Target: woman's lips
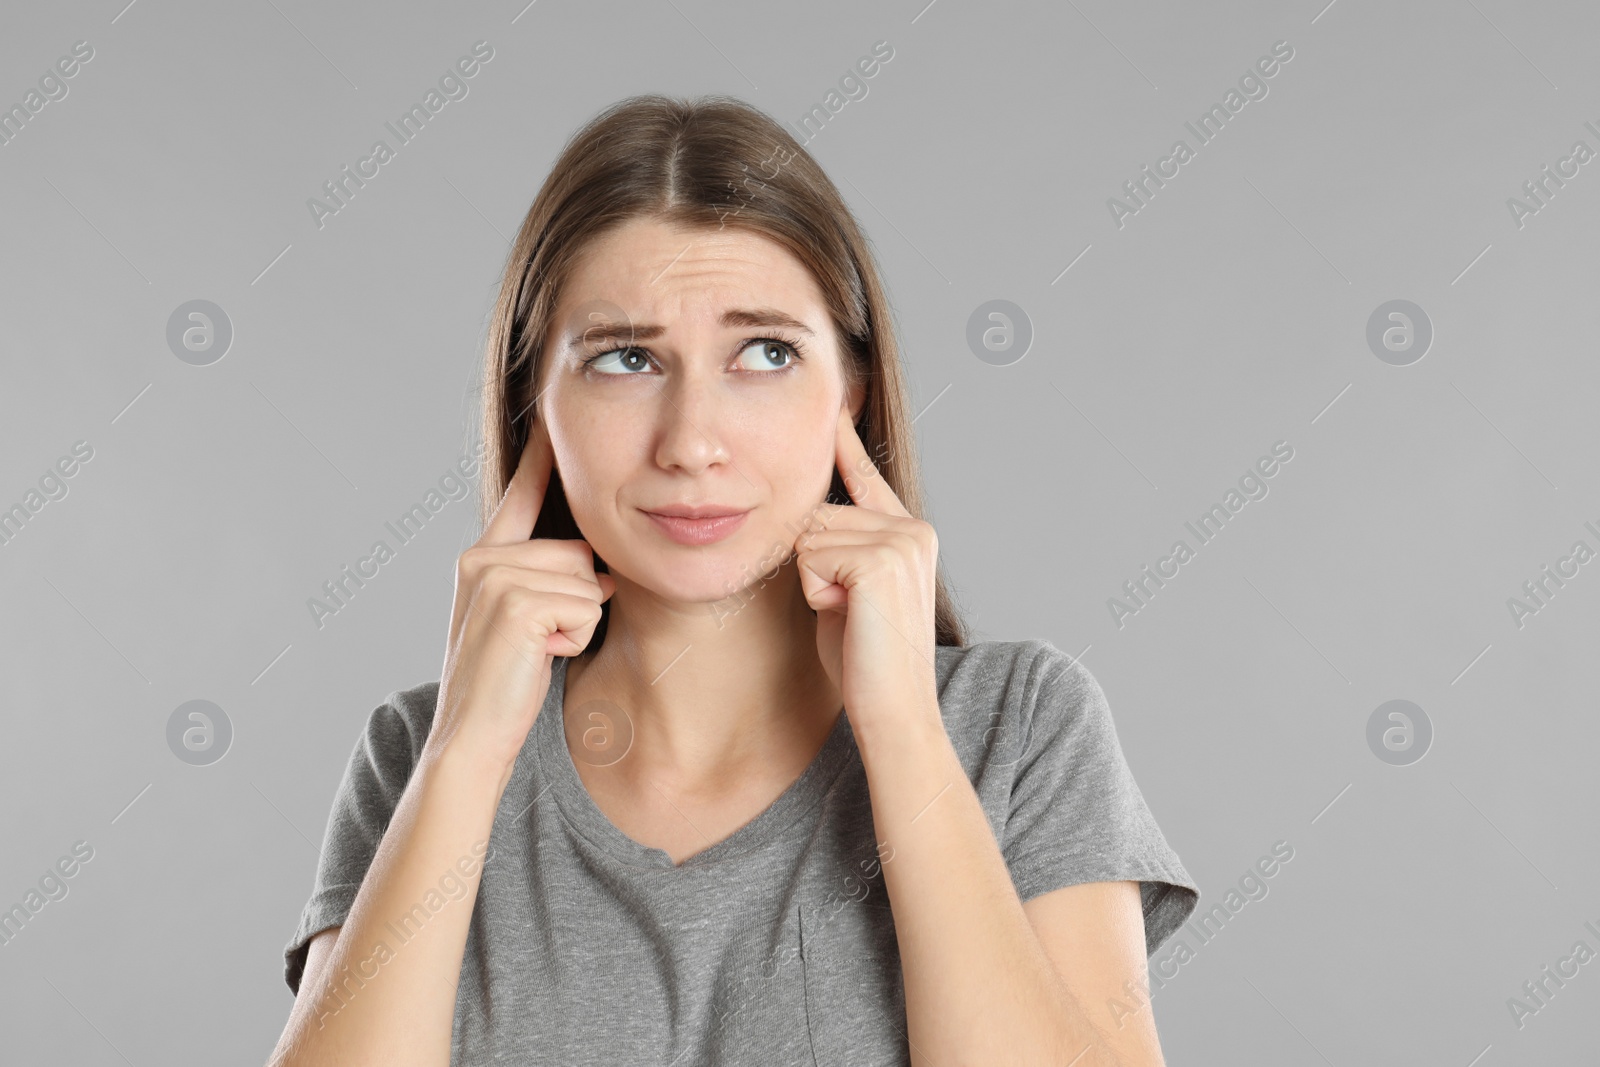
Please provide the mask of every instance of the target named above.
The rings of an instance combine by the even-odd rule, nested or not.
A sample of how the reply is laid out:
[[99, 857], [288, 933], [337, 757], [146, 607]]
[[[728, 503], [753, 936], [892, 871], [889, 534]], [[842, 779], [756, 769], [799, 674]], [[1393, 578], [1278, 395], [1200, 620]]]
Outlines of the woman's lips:
[[731, 535], [743, 522], [749, 513], [748, 511], [730, 515], [697, 519], [684, 517], [662, 515], [646, 511], [644, 512], [665, 535], [677, 543], [688, 545], [702, 545], [714, 543]]

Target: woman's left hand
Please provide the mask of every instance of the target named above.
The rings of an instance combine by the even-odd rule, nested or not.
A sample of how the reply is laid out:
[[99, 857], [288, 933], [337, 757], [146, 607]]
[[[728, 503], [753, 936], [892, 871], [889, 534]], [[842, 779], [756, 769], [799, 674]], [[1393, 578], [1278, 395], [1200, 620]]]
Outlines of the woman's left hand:
[[901, 724], [944, 727], [939, 719], [935, 665], [935, 586], [938, 541], [932, 525], [911, 516], [875, 467], [854, 427], [847, 407], [841, 407], [837, 426], [836, 463], [855, 506], [822, 504], [815, 509], [796, 545], [798, 572], [806, 601], [816, 610], [818, 655], [830, 679], [839, 688], [854, 731], [892, 729]]

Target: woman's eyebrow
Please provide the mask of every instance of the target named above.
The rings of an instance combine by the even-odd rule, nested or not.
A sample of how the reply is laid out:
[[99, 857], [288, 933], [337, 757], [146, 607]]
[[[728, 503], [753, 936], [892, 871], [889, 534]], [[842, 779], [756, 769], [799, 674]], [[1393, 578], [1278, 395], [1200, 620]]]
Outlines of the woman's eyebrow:
[[774, 308], [762, 307], [753, 309], [730, 309], [721, 316], [721, 325], [728, 327], [746, 327], [779, 326], [804, 332], [810, 335], [815, 335], [805, 324]]
[[[620, 323], [599, 321], [567, 337], [567, 345], [571, 347], [607, 345], [620, 341], [641, 341], [654, 339], [664, 333], [666, 328], [661, 325]], [[814, 336], [814, 332], [802, 322], [773, 307], [739, 308], [726, 310], [719, 320], [723, 327], [751, 327], [776, 326], [796, 330]]]

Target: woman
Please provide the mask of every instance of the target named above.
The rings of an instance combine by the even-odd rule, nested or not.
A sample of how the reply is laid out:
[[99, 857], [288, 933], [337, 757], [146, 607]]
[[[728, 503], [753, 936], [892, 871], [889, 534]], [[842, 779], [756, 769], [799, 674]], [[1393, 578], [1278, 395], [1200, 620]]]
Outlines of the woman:
[[285, 955], [296, 1003], [274, 1059], [281, 1064], [938, 1064], [1160, 1064], [1146, 992], [1145, 960], [1194, 909], [1198, 891], [1153, 820], [1123, 759], [1103, 693], [1087, 670], [1043, 640], [966, 644], [922, 511], [905, 388], [886, 299], [866, 243], [832, 183], [779, 124], [729, 97], [682, 101], [652, 95], [621, 101], [570, 141], [530, 209], [511, 252], [490, 332], [485, 383], [485, 533], [460, 559], [442, 679], [392, 694], [372, 713], [335, 799], [315, 888]]

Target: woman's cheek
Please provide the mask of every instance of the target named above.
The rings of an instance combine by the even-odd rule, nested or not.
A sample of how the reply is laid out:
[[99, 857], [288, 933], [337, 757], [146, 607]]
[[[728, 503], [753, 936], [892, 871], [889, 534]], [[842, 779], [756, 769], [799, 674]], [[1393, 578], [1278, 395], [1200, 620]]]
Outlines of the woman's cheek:
[[594, 550], [609, 555], [604, 549], [615, 550], [616, 535], [609, 527], [618, 520], [598, 506], [598, 502], [586, 489], [574, 495], [570, 490], [567, 497], [569, 509], [583, 539], [589, 542]]
[[837, 414], [821, 412], [821, 405], [809, 405], [805, 410], [786, 408], [749, 421], [744, 444], [751, 454], [760, 455], [767, 468], [803, 485], [811, 482], [821, 473], [830, 478], [835, 463]]
[[582, 464], [568, 458], [557, 462], [557, 470], [567, 506], [581, 537], [599, 550], [595, 543], [597, 533], [605, 541], [603, 528], [599, 520], [599, 509], [595, 506], [594, 485], [592, 477], [586, 472]]

